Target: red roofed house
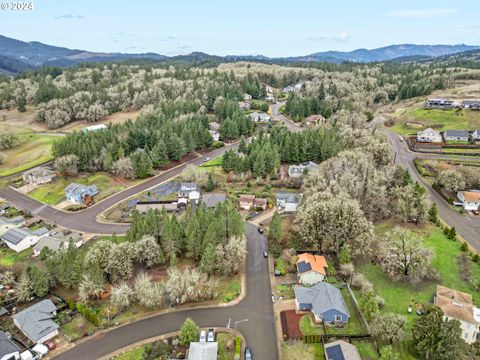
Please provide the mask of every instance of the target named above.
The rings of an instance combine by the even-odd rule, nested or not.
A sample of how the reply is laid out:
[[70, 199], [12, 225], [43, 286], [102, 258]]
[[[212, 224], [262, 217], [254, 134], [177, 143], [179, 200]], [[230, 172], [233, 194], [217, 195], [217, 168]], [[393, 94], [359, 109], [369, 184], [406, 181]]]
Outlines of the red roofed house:
[[240, 208], [245, 210], [249, 210], [254, 207], [255, 196], [253, 195], [240, 195], [239, 204], [240, 202]]
[[267, 200], [266, 198], [255, 198], [254, 201], [254, 207], [255, 209], [260, 208], [263, 210], [266, 210], [268, 201]]
[[296, 264], [298, 273], [297, 276], [301, 284], [310, 286], [318, 283], [323, 281], [327, 274], [328, 265], [326, 260], [324, 256], [314, 255], [307, 253], [303, 253], [298, 256], [298, 259]]

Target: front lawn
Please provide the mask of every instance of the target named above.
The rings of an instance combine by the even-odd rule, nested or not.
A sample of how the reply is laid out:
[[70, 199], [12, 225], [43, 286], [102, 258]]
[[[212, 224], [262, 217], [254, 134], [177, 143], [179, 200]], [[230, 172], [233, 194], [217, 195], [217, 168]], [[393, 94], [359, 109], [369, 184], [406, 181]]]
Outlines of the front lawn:
[[313, 320], [313, 315], [309, 314], [305, 314], [307, 315], [302, 316], [299, 322], [299, 326], [301, 331], [303, 335], [320, 335], [324, 334], [323, 328], [321, 324], [315, 324]]
[[221, 360], [234, 360], [235, 356], [235, 336], [229, 333], [218, 333], [217, 335], [218, 349], [218, 359]]
[[25, 249], [25, 250], [18, 253], [8, 248], [0, 247], [0, 264], [1, 266], [10, 267], [18, 263], [22, 263], [26, 262], [29, 257], [33, 254], [33, 249], [31, 248]]
[[226, 284], [223, 286], [221, 286], [222, 290], [219, 296], [219, 297], [223, 303], [227, 303], [233, 300], [239, 296], [241, 292], [241, 285], [240, 281], [237, 277], [235, 278], [226, 280]]
[[51, 205], [56, 205], [65, 200], [64, 189], [71, 183], [77, 183], [87, 185], [96, 185], [100, 192], [94, 197], [94, 201], [99, 201], [107, 197], [124, 189], [134, 183], [124, 180], [118, 180], [113, 178], [106, 174], [101, 174], [97, 173], [92, 175], [84, 175], [72, 177], [60, 177], [54, 182], [50, 184], [42, 184], [36, 189], [28, 193], [29, 196], [41, 202]]
[[80, 314], [76, 314], [71, 321], [61, 326], [61, 332], [72, 342], [77, 340], [85, 336], [92, 334], [97, 328], [96, 326], [89, 322]]
[[125, 353], [116, 356], [111, 359], [120, 360], [143, 360], [144, 348], [145, 347], [141, 346], [140, 347], [134, 348], [125, 352]]

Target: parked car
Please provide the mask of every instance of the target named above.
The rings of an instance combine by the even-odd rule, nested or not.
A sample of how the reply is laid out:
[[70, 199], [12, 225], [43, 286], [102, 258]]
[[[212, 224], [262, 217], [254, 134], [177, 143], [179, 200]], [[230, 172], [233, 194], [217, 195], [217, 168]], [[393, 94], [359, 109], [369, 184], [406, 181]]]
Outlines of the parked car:
[[245, 349], [245, 360], [252, 360], [253, 358], [253, 357], [252, 353], [251, 348], [247, 347]]
[[207, 342], [214, 342], [215, 340], [215, 338], [214, 329], [209, 329], [208, 331], [207, 338]]
[[200, 333], [200, 335], [199, 342], [203, 343], [207, 341], [206, 334], [205, 330], [202, 330]]
[[271, 296], [272, 298], [272, 302], [275, 303], [275, 298], [273, 292]]
[[49, 340], [49, 341], [44, 342], [44, 345], [50, 350], [52, 350], [56, 348], [56, 344], [52, 341]]
[[264, 233], [264, 231], [263, 227], [259, 227], [258, 230], [259, 233], [262, 234]]
[[205, 157], [207, 158], [204, 158], [203, 162], [207, 162], [211, 160], [211, 158], [209, 157]]
[[471, 212], [475, 215], [479, 215], [480, 213], [478, 210], [474, 210]]
[[263, 251], [263, 256], [264, 258], [268, 258], [268, 251], [266, 250]]
[[274, 271], [274, 275], [277, 276], [281, 276], [281, 271], [277, 269], [275, 270]]

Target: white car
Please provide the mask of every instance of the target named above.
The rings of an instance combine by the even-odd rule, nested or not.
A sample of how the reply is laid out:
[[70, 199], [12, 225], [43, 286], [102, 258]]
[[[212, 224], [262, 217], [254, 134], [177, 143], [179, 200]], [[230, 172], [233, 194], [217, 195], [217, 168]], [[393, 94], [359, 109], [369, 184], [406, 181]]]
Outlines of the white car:
[[203, 330], [200, 332], [200, 336], [199, 341], [200, 343], [204, 343], [207, 342], [206, 332], [207, 331]]

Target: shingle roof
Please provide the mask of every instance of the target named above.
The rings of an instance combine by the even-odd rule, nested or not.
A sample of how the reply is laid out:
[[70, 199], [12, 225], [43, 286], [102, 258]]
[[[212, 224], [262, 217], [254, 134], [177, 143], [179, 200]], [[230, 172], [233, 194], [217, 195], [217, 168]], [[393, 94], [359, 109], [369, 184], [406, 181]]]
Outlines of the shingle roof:
[[467, 293], [458, 291], [438, 285], [437, 288], [435, 300], [435, 304], [440, 307], [445, 316], [465, 321], [473, 324], [480, 323], [475, 317], [474, 307], [472, 297], [472, 295]]
[[296, 299], [298, 303], [307, 304], [312, 304], [312, 309], [315, 314], [322, 314], [329, 310], [335, 309], [349, 316], [349, 312], [339, 289], [328, 283], [324, 282], [320, 282], [310, 287], [296, 286], [294, 289]]
[[23, 216], [17, 216], [12, 218], [8, 218], [1, 216], [0, 217], [0, 225], [3, 224], [17, 224], [21, 223], [25, 220]]
[[317, 272], [321, 274], [326, 275], [326, 270], [328, 267], [327, 261], [326, 261], [325, 257], [317, 255], [313, 255], [308, 253], [303, 253], [299, 255], [298, 254], [297, 267], [300, 273], [301, 272], [298, 266], [299, 263], [308, 263], [311, 265], [309, 270], [312, 269]]
[[18, 326], [31, 340], [36, 342], [59, 328], [59, 326], [51, 319], [55, 316], [52, 314], [56, 311], [56, 307], [51, 300], [45, 299], [14, 315], [13, 318]]
[[253, 195], [244, 194], [240, 195], [240, 199], [239, 197], [240, 202], [253, 202], [255, 200], [255, 196]]
[[0, 330], [0, 358], [3, 358], [2, 357], [16, 352], [20, 350], [19, 349], [9, 338], [6, 333]]
[[45, 246], [51, 250], [55, 251], [59, 249], [62, 243], [66, 247], [68, 246], [70, 239], [75, 242], [81, 239], [80, 234], [74, 232], [65, 236], [62, 232], [51, 232], [47, 235], [40, 238], [38, 242], [33, 248], [37, 251], [41, 251]]
[[465, 201], [472, 202], [480, 202], [480, 192], [472, 191], [463, 191], [462, 193]]
[[180, 187], [180, 191], [194, 191], [198, 190], [198, 185], [195, 183], [189, 182], [191, 183], [181, 183]]
[[283, 192], [279, 192], [277, 195], [277, 199], [280, 200], [285, 200], [285, 203], [297, 203], [299, 202], [299, 198], [297, 193]]
[[207, 342], [203, 343], [197, 342], [191, 342], [190, 344], [188, 356], [188, 360], [216, 360], [217, 358], [218, 346], [218, 342]]
[[98, 189], [96, 185], [92, 185], [88, 186], [75, 183], [70, 183], [64, 190], [65, 193], [69, 193], [77, 195], [80, 194], [86, 194], [95, 195], [98, 193]]
[[357, 349], [355, 346], [342, 340], [338, 340], [331, 343], [325, 344], [325, 351], [327, 360], [362, 360]]
[[225, 194], [213, 193], [203, 194], [202, 201], [205, 203], [207, 207], [215, 207], [217, 204], [222, 203], [226, 200], [226, 196]]
[[446, 137], [451, 137], [449, 136], [456, 137], [467, 137], [469, 136], [469, 132], [465, 130], [446, 130], [444, 134], [445, 134]]
[[34, 234], [29, 230], [25, 228], [13, 228], [11, 229], [10, 229], [4, 234], [0, 236], [0, 239], [6, 242], [16, 245], [19, 243], [28, 236], [30, 236]]

